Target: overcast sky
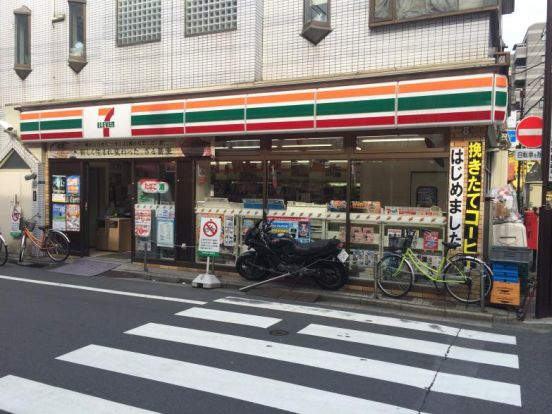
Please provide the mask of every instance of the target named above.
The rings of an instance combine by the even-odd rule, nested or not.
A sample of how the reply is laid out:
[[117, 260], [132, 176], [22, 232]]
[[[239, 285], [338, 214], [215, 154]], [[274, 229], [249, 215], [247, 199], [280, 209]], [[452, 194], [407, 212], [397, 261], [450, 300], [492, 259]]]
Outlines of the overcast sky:
[[515, 12], [511, 14], [503, 16], [503, 37], [504, 41], [508, 47], [508, 50], [512, 50], [514, 44], [522, 42], [528, 27], [532, 24], [546, 21], [546, 8], [547, 0], [516, 0], [515, 5]]

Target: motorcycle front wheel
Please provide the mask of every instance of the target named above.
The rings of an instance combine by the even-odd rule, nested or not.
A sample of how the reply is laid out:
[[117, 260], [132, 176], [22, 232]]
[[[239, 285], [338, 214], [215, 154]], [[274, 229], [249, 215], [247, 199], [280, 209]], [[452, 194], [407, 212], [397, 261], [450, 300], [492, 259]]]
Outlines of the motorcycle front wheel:
[[268, 272], [267, 270], [262, 270], [268, 267], [265, 261], [255, 252], [250, 251], [239, 256], [236, 262], [236, 269], [240, 275], [244, 278], [248, 280], [254, 281], [258, 281], [264, 279]]
[[346, 283], [347, 279], [347, 275], [346, 271], [344, 267], [336, 263], [331, 263], [325, 262], [316, 266], [317, 271], [314, 277], [315, 282], [324, 289], [329, 290], [338, 290]]

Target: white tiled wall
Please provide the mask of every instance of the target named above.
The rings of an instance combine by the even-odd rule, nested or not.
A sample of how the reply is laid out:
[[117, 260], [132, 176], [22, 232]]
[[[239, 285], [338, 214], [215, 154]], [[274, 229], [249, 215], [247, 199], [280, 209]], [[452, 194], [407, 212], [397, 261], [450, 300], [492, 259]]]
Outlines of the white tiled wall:
[[331, 8], [331, 19], [333, 31], [316, 47], [300, 36], [302, 25], [302, 1], [294, 0], [265, 1], [263, 64], [263, 76], [265, 80], [278, 80], [301, 77], [309, 77], [331, 76], [348, 73], [390, 70], [437, 64], [469, 62], [489, 58], [490, 20], [489, 15], [477, 14], [439, 19], [415, 23], [369, 28], [369, 6], [366, 0], [333, 0]]
[[[160, 42], [124, 47], [116, 47], [116, 0], [88, 1], [87, 6], [87, 45], [88, 65], [77, 75], [67, 65], [68, 49], [68, 15], [64, 22], [52, 24], [54, 14], [68, 14], [67, 0], [2, 0], [0, 10], [0, 118], [5, 104], [145, 93], [159, 93], [172, 90], [243, 84], [259, 81], [276, 81], [386, 70], [396, 70], [434, 64], [465, 63], [487, 59], [489, 54], [490, 17], [484, 14], [445, 18], [423, 22], [368, 29], [369, 3], [364, 0], [333, 0], [332, 5], [332, 32], [316, 47], [300, 36], [302, 25], [302, 0], [238, 0], [238, 30], [191, 37], [184, 36], [184, 0], [162, 0], [162, 34]], [[24, 4], [32, 10], [32, 73], [22, 82], [13, 70], [13, 10]]]

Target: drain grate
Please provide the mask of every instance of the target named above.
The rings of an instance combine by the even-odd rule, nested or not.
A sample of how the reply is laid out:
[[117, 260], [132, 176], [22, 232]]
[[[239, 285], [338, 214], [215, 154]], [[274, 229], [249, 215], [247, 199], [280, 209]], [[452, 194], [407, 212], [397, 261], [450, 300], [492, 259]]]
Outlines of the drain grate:
[[277, 336], [285, 336], [289, 334], [289, 332], [285, 330], [273, 330], [269, 331], [270, 335]]

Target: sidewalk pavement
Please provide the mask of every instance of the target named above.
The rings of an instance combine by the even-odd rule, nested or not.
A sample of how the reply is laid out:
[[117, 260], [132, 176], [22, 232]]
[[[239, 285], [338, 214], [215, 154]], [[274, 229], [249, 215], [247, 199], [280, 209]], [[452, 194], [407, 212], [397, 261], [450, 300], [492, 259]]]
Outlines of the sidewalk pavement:
[[[399, 299], [395, 299], [384, 297], [375, 298], [373, 291], [367, 292], [357, 291], [345, 288], [338, 291], [331, 291], [323, 290], [309, 280], [304, 279], [296, 285], [291, 281], [274, 282], [248, 291], [249, 295], [282, 299], [324, 303], [339, 306], [368, 307], [375, 311], [390, 311], [411, 315], [431, 316], [443, 319], [450, 319], [495, 325], [500, 324], [519, 324], [515, 310], [487, 306], [482, 312], [479, 305], [468, 305], [462, 304], [443, 292], [435, 299], [427, 299], [416, 297], [407, 297]], [[136, 277], [151, 280], [184, 284], [190, 284], [198, 274], [202, 273], [201, 269], [174, 270], [168, 266], [158, 267], [149, 266], [146, 273], [141, 263], [123, 263], [105, 275], [119, 277]], [[222, 284], [222, 288], [237, 289], [255, 283], [246, 280], [233, 273], [214, 271]], [[527, 323], [532, 315], [527, 315]]]

